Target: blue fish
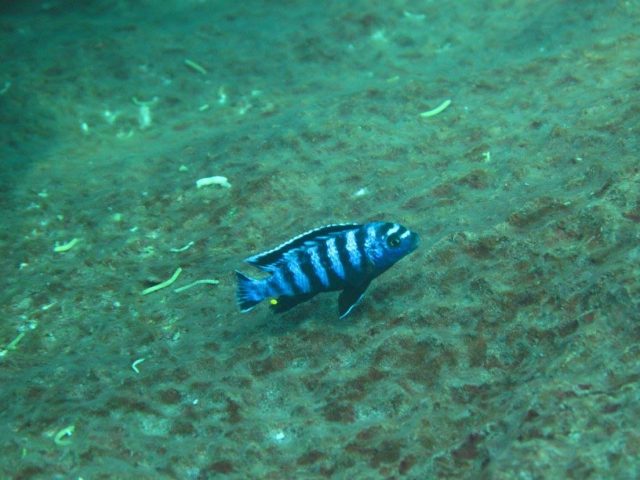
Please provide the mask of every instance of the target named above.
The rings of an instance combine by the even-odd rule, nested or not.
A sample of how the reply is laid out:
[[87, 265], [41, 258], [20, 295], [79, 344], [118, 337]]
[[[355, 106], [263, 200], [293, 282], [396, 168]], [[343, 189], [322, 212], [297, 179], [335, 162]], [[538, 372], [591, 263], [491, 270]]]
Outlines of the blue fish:
[[396, 223], [373, 222], [364, 224], [334, 224], [318, 228], [299, 235], [273, 249], [249, 257], [244, 261], [271, 275], [262, 279], [252, 279], [237, 270], [237, 302], [242, 312], [248, 312], [264, 299], [270, 298], [271, 310], [282, 313], [322, 292], [343, 290], [338, 298], [339, 318], [345, 318], [359, 302], [371, 281], [404, 257], [416, 249], [419, 243], [419, 235]]

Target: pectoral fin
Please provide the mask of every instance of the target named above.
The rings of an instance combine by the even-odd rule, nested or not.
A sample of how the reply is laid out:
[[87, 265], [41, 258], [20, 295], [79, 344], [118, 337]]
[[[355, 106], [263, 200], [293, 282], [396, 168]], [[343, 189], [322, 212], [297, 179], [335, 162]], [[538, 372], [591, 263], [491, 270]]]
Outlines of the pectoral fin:
[[338, 299], [339, 315], [341, 319], [347, 316], [352, 310], [361, 300], [365, 291], [371, 282], [366, 282], [356, 286], [347, 286], [341, 293]]

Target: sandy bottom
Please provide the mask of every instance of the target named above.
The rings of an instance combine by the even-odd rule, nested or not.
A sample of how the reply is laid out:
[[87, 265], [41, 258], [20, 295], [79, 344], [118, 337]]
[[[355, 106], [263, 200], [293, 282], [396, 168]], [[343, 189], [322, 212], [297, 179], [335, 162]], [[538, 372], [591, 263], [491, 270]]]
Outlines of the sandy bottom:
[[[0, 349], [0, 477], [4, 479], [203, 479], [219, 477], [246, 479], [382, 478], [447, 479], [639, 478], [640, 474], [640, 128], [640, 1], [561, 2], [550, 0], [323, 2], [125, 1], [53, 2], [3, 2], [0, 8], [1, 304]], [[263, 305], [244, 315], [235, 306], [234, 268], [253, 274], [243, 259], [320, 224], [375, 220], [397, 221], [420, 233], [423, 245], [372, 284], [363, 303], [344, 322], [337, 319], [336, 294], [324, 294], [280, 317]], [[232, 186], [196, 186], [197, 179], [224, 175]], [[175, 283], [145, 295], [141, 292], [172, 277], [181, 268]], [[451, 105], [435, 115], [425, 114], [449, 99]]]

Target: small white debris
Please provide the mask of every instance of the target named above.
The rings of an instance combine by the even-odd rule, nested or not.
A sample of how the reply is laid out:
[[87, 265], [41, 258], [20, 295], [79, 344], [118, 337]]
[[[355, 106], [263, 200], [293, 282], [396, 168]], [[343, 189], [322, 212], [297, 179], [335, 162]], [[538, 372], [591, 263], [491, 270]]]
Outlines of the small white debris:
[[190, 68], [195, 71], [204, 75], [208, 73], [207, 72], [206, 70], [203, 66], [196, 62], [187, 58], [185, 58], [184, 62], [186, 66]]
[[279, 444], [288, 443], [289, 439], [286, 434], [282, 429], [276, 429], [269, 431], [268, 435], [271, 441], [277, 444]]
[[131, 129], [127, 131], [121, 130], [116, 134], [116, 138], [121, 140], [131, 138], [134, 134], [133, 129], [132, 131]]
[[60, 430], [55, 434], [54, 439], [55, 444], [61, 446], [67, 446], [72, 444], [70, 437], [74, 434], [75, 429], [75, 425], [70, 425]]
[[244, 115], [254, 106], [245, 98], [242, 99], [242, 104], [237, 110], [238, 115]]
[[205, 186], [215, 185], [219, 185], [225, 188], [230, 188], [231, 185], [226, 177], [222, 176], [213, 176], [211, 177], [207, 177], [196, 180], [196, 185], [198, 189]]
[[57, 304], [57, 301], [54, 301], [46, 305], [43, 305], [41, 308], [42, 311], [46, 311], [50, 309], [52, 307]]
[[53, 251], [57, 253], [62, 253], [67, 251], [74, 247], [79, 241], [79, 239], [78, 238], [74, 238], [70, 241], [65, 243], [56, 242], [54, 246]]
[[186, 245], [180, 248], [170, 248], [170, 251], [176, 253], [184, 252], [185, 251], [192, 247], [194, 244], [194, 242], [193, 241], [189, 241]]
[[430, 110], [426, 111], [420, 113], [419, 116], [425, 118], [435, 116], [441, 113], [442, 112], [451, 105], [452, 102], [451, 99], [448, 99], [444, 101], [438, 106]]
[[387, 43], [388, 41], [385, 30], [381, 29], [374, 32], [370, 37], [373, 41], [381, 43]]
[[132, 370], [136, 373], [139, 374], [140, 372], [138, 368], [136, 367], [140, 364], [145, 361], [145, 358], [140, 358], [136, 360], [131, 364], [131, 366]]
[[367, 193], [368, 195], [368, 191], [366, 187], [362, 187], [364, 188], [361, 188], [353, 194], [353, 197], [361, 197], [366, 195]]
[[220, 86], [218, 90], [218, 102], [221, 106], [222, 105], [226, 104], [227, 100], [227, 95], [224, 86]]
[[138, 107], [138, 123], [141, 130], [144, 130], [148, 128], [152, 125], [153, 119], [152, 121], [151, 107], [157, 103], [159, 99], [156, 95], [149, 101], [141, 101], [134, 97], [132, 99], [133, 103]]
[[0, 95], [3, 95], [8, 91], [12, 84], [11, 81], [5, 81], [3, 86], [1, 90], [0, 88]]
[[149, 105], [144, 104], [139, 106], [138, 119], [139, 126], [141, 130], [147, 129], [152, 125], [152, 121], [151, 110]]
[[413, 13], [406, 10], [404, 10], [403, 13], [404, 17], [414, 21], [420, 22], [425, 20], [426, 16], [427, 15]]
[[108, 109], [106, 109], [103, 113], [103, 117], [108, 124], [110, 125], [114, 125], [118, 118], [120, 114], [120, 112], [113, 112]]

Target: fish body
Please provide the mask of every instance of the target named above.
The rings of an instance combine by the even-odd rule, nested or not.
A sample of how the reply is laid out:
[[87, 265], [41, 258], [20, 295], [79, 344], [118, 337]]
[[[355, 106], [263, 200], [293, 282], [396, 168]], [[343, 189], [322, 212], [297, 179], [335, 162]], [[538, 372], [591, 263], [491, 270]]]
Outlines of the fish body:
[[253, 279], [237, 270], [237, 302], [242, 312], [248, 312], [263, 300], [269, 298], [272, 310], [282, 313], [322, 292], [342, 290], [338, 302], [340, 319], [346, 317], [359, 302], [371, 281], [389, 268], [399, 260], [416, 249], [419, 243], [419, 236], [400, 224], [387, 222], [372, 222], [364, 224], [332, 224], [306, 232], [268, 251], [249, 257], [244, 261], [270, 275], [264, 279]]

